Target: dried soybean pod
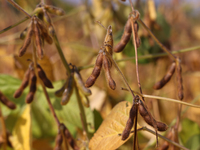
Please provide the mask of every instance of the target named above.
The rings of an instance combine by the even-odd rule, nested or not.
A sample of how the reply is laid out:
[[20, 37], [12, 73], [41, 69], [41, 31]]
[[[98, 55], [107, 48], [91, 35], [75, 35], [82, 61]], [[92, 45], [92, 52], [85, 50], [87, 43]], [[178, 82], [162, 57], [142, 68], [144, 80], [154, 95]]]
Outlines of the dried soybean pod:
[[55, 143], [56, 143], [54, 150], [61, 150], [63, 140], [62, 133], [59, 131], [56, 137]]
[[92, 73], [88, 79], [87, 80], [85, 84], [85, 88], [86, 86], [87, 88], [92, 86], [93, 85], [100, 74], [102, 66], [103, 58], [103, 54], [102, 50], [100, 50], [99, 54], [98, 54], [94, 68]]
[[131, 21], [130, 16], [126, 23], [124, 30], [124, 32], [119, 43], [114, 47], [114, 51], [117, 53], [123, 51], [123, 50], [128, 42], [129, 42], [132, 32], [131, 25]]
[[156, 121], [152, 116], [147, 110], [144, 105], [142, 101], [140, 99], [138, 109], [140, 114], [143, 118], [147, 124], [151, 125], [152, 127], [157, 128], [158, 131], [166, 131], [168, 129], [167, 125], [161, 122]]
[[167, 72], [163, 78], [159, 81], [156, 83], [154, 83], [156, 84], [152, 87], [157, 90], [162, 88], [166, 83], [168, 83], [175, 71], [176, 65], [176, 64], [174, 61], [169, 68]]
[[28, 27], [27, 35], [26, 36], [23, 44], [19, 51], [19, 57], [23, 56], [31, 42], [31, 40], [33, 33], [33, 18], [31, 21], [31, 24], [29, 28]]
[[113, 51], [113, 41], [112, 28], [113, 27], [109, 26], [108, 25], [107, 32], [104, 42], [104, 45], [106, 49], [106, 50], [112, 57]]
[[90, 89], [86, 88], [84, 84], [81, 76], [77, 68], [75, 67], [74, 75], [74, 79], [79, 90], [86, 96], [88, 96], [92, 94]]
[[8, 99], [0, 90], [0, 101], [9, 108], [11, 109], [15, 109], [16, 107], [16, 105], [12, 102], [9, 100]]
[[37, 66], [37, 70], [39, 78], [41, 79], [45, 86], [49, 88], [53, 88], [53, 86], [51, 82], [47, 77], [43, 69], [42, 68], [38, 63]]
[[49, 34], [47, 29], [43, 23], [41, 21], [37, 20], [37, 23], [39, 24], [37, 24], [39, 28], [40, 29], [43, 36], [47, 43], [52, 44], [53, 42], [53, 40]]
[[13, 96], [15, 98], [16, 98], [20, 97], [24, 89], [28, 86], [29, 82], [30, 73], [30, 69], [27, 69], [26, 73], [25, 74], [22, 82], [20, 86], [15, 92]]
[[77, 146], [75, 141], [67, 128], [64, 124], [62, 124], [64, 128], [64, 136], [65, 136], [67, 141], [72, 148], [74, 150], [79, 150], [79, 147]]
[[181, 72], [182, 74], [181, 60], [178, 58], [176, 58], [176, 75], [177, 79], [178, 91], [178, 97], [181, 101], [184, 97], [183, 88], [182, 77]]
[[53, 14], [61, 16], [65, 14], [64, 10], [63, 10], [60, 8], [54, 6], [48, 5], [46, 5], [44, 6], [47, 11]]
[[35, 41], [37, 52], [38, 57], [41, 59], [43, 58], [43, 53], [42, 44], [41, 35], [38, 25], [36, 18], [34, 18], [34, 29], [35, 37]]
[[73, 83], [74, 85], [73, 71], [72, 71], [68, 79], [67, 86], [64, 91], [62, 95], [61, 103], [62, 105], [66, 105], [69, 101], [73, 91], [73, 85], [74, 87]]
[[137, 49], [139, 47], [141, 43], [140, 39], [138, 35], [139, 26], [136, 20], [134, 23], [134, 25], [135, 37]]
[[26, 97], [26, 103], [31, 103], [33, 101], [34, 95], [36, 91], [37, 87], [36, 88], [37, 78], [33, 69], [32, 68], [30, 75], [30, 79], [31, 81], [28, 95]]
[[68, 78], [66, 81], [60, 89], [55, 92], [55, 95], [58, 97], [62, 97], [62, 95], [64, 91], [67, 86], [68, 82]]
[[133, 103], [132, 107], [129, 113], [129, 118], [126, 124], [126, 126], [122, 134], [122, 138], [120, 139], [125, 140], [129, 137], [129, 136], [134, 123], [134, 120], [137, 114], [138, 104], [134, 103]]
[[109, 64], [109, 58], [105, 55], [107, 54], [103, 54], [103, 64], [105, 72], [107, 83], [108, 81], [109, 87], [113, 90], [115, 90], [116, 86], [116, 84], [114, 80], [112, 79], [111, 74], [110, 68], [111, 70], [111, 68]]

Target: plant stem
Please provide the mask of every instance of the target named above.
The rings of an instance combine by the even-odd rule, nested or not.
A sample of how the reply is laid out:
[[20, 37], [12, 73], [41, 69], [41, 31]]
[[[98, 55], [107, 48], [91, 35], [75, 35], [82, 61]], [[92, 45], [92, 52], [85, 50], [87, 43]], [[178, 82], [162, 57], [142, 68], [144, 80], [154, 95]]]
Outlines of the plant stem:
[[173, 60], [176, 60], [176, 57], [162, 44], [155, 36], [151, 31], [141, 19], [139, 18], [138, 20], [142, 25], [148, 32], [151, 36], [162, 49], [171, 57], [172, 57]]
[[[174, 145], [184, 150], [190, 150], [181, 145], [171, 140], [170, 140], [167, 138], [159, 134], [157, 134], [160, 138], [161, 138]], [[156, 133], [155, 132], [151, 130], [146, 127], [143, 127], [143, 130], [147, 131], [155, 135], [156, 135]]]
[[3, 144], [3, 150], [6, 150], [7, 144], [7, 134], [5, 122], [2, 114], [1, 105], [0, 106], [0, 120], [2, 128], [2, 137], [4, 141]]
[[[138, 60], [137, 47], [136, 43], [135, 34], [137, 31], [135, 31], [134, 26], [134, 21], [132, 18], [131, 23], [133, 38], [133, 43], [135, 52], [135, 56], [136, 68], [136, 73], [138, 85], [140, 92], [142, 95], [142, 90], [140, 82], [139, 73], [138, 64]], [[142, 98], [143, 100], [144, 102], [144, 98]]]
[[[141, 94], [137, 92], [132, 90], [132, 92], [134, 92], [136, 94], [142, 96], [140, 97], [148, 98], [157, 99], [161, 100], [168, 101], [180, 104], [186, 105], [191, 107], [200, 108], [200, 106], [198, 105], [192, 104], [185, 102], [175, 99], [163, 97], [150, 95], [142, 94]], [[121, 89], [123, 90], [130, 91], [128, 89], [124, 88]]]
[[83, 124], [83, 131], [85, 126], [85, 130], [87, 137], [87, 139], [89, 139], [89, 135], [87, 126], [87, 122], [85, 113], [81, 100], [78, 90], [76, 83], [74, 87], [75, 89], [76, 95], [78, 104], [80, 111], [81, 116], [82, 118], [81, 117]]
[[16, 3], [12, 0], [6, 0], [10, 3], [17, 9], [23, 13], [29, 18], [31, 18], [31, 15], [30, 15], [22, 8]]
[[[160, 53], [156, 54], [150, 54], [142, 56], [138, 56], [138, 59], [150, 59], [159, 57], [163, 57], [169, 55], [166, 53]], [[182, 53], [191, 51], [200, 49], [200, 46], [195, 46], [197, 47], [193, 47], [179, 50], [173, 51], [172, 50], [172, 54]], [[122, 62], [132, 60], [136, 58], [134, 57], [129, 57], [127, 58], [122, 59], [118, 60], [114, 60], [117, 62]], [[94, 67], [94, 65], [88, 65], [86, 66], [81, 66], [77, 68], [80, 70], [82, 70]]]
[[47, 92], [46, 88], [41, 80], [38, 76], [37, 67], [37, 62], [36, 51], [35, 42], [33, 39], [33, 55], [34, 67], [37, 78], [37, 80], [38, 78], [43, 90], [48, 104], [51, 112], [57, 124], [59, 130], [60, 123], [59, 120], [57, 116], [50, 100], [50, 98]]
[[107, 56], [108, 56], [113, 63], [116, 69], [120, 75], [121, 75], [122, 79], [127, 87], [130, 93], [132, 94], [134, 100], [135, 96], [128, 83], [125, 77], [119, 68], [117, 64], [112, 57], [107, 51], [105, 51]]
[[29, 19], [29, 17], [25, 17], [25, 18], [17, 23], [6, 28], [0, 31], [0, 35], [1, 34], [9, 30], [22, 23]]
[[68, 74], [72, 73], [71, 72], [71, 71], [66, 59], [65, 58], [60, 45], [58, 40], [56, 34], [54, 34], [53, 37], [54, 42], [57, 49], [60, 57], [62, 61], [62, 62], [66, 69]]

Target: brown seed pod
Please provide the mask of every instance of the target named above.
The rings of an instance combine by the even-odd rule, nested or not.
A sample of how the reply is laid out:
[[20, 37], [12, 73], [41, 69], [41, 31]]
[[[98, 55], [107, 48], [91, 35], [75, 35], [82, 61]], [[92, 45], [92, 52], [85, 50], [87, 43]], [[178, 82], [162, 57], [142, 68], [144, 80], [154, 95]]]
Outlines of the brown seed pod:
[[166, 83], [168, 83], [175, 71], [176, 64], [174, 61], [169, 68], [166, 74], [165, 75], [161, 80], [156, 83], [154, 83], [156, 84], [152, 87], [157, 90], [162, 88]]
[[74, 150], [79, 150], [78, 146], [77, 146], [75, 141], [67, 128], [64, 124], [61, 124], [61, 127], [64, 128], [63, 132], [64, 130], [64, 135], [67, 141], [72, 148]]
[[74, 79], [79, 90], [86, 96], [88, 96], [92, 94], [90, 89], [86, 88], [84, 84], [81, 76], [77, 68], [75, 67], [74, 75]]
[[61, 16], [65, 14], [64, 10], [63, 10], [60, 8], [49, 5], [45, 5], [44, 8], [50, 13]]
[[119, 43], [114, 47], [114, 51], [117, 53], [123, 51], [123, 50], [128, 42], [129, 42], [132, 32], [131, 25], [131, 19], [129, 18], [126, 23], [124, 30], [124, 32]]
[[24, 41], [23, 46], [20, 48], [19, 53], [19, 57], [23, 56], [31, 42], [31, 40], [33, 33], [33, 20], [31, 20], [31, 23], [29, 24], [31, 24], [29, 28], [28, 29], [27, 34]]
[[30, 73], [30, 69], [27, 69], [26, 73], [25, 74], [22, 82], [20, 86], [15, 92], [13, 96], [15, 98], [16, 98], [20, 97], [24, 89], [28, 86], [29, 82]]
[[[168, 129], [167, 125], [161, 122], [156, 121], [152, 116], [147, 110], [144, 105], [142, 101], [140, 99], [138, 109], [140, 114], [143, 118], [147, 124], [151, 125], [153, 127], [158, 129], [158, 131], [166, 131]], [[155, 126], [154, 124], [155, 122]]]
[[135, 37], [137, 49], [139, 47], [141, 43], [140, 39], [138, 35], [139, 26], [136, 20], [134, 23], [134, 25]]
[[98, 54], [94, 68], [92, 73], [88, 79], [87, 80], [85, 84], [85, 88], [86, 86], [87, 88], [92, 86], [93, 85], [100, 74], [102, 66], [103, 58], [103, 54], [102, 50], [100, 50], [99, 54]]
[[45, 86], [49, 88], [53, 88], [53, 86], [51, 82], [47, 77], [43, 69], [42, 68], [38, 63], [37, 66], [37, 70], [39, 78], [41, 79]]
[[74, 85], [74, 80], [73, 75], [74, 73], [73, 70], [69, 77], [67, 82], [67, 86], [64, 91], [62, 95], [61, 103], [62, 105], [66, 105], [69, 101], [73, 91], [73, 85], [74, 87], [73, 83]]
[[40, 29], [43, 36], [47, 43], [52, 44], [53, 43], [53, 39], [51, 37], [48, 32], [47, 27], [45, 27], [45, 26], [42, 22], [37, 19], [37, 23], [39, 24], [37, 24], [39, 28]]
[[55, 92], [55, 95], [58, 97], [62, 97], [63, 91], [64, 93], [65, 88], [67, 88], [68, 80], [66, 80], [66, 81], [60, 89]]
[[177, 79], [178, 91], [178, 97], [181, 101], [184, 97], [183, 88], [182, 77], [181, 73], [182, 73], [181, 61], [178, 57], [176, 60], [176, 75]]
[[109, 87], [113, 90], [115, 90], [116, 86], [116, 84], [114, 80], [112, 79], [111, 74], [111, 70], [110, 72], [111, 67], [109, 62], [109, 58], [105, 55], [107, 54], [103, 54], [103, 64], [106, 77], [107, 83], [108, 81]]
[[112, 28], [113, 27], [109, 26], [108, 25], [107, 32], [104, 42], [104, 45], [106, 49], [106, 50], [112, 57], [113, 51], [113, 41]]
[[16, 107], [16, 105], [12, 102], [9, 100], [8, 99], [4, 94], [3, 96], [3, 94], [0, 90], [0, 101], [9, 108], [11, 109], [15, 109]]
[[37, 49], [37, 54], [40, 59], [44, 58], [43, 57], [43, 55], [42, 42], [41, 35], [38, 25], [36, 18], [34, 18], [34, 28], [35, 38], [35, 42]]
[[134, 120], [137, 114], [138, 104], [134, 103], [132, 106], [132, 107], [129, 113], [129, 118], [126, 124], [126, 126], [122, 134], [122, 138], [120, 139], [125, 140], [129, 137], [129, 136], [134, 123]]
[[33, 101], [34, 95], [36, 91], [37, 87], [36, 88], [37, 78], [33, 69], [32, 68], [30, 75], [30, 79], [31, 81], [28, 95], [26, 97], [26, 103], [31, 103]]
[[60, 131], [59, 132], [56, 137], [55, 143], [56, 143], [54, 150], [61, 150], [62, 146], [63, 139], [62, 134]]

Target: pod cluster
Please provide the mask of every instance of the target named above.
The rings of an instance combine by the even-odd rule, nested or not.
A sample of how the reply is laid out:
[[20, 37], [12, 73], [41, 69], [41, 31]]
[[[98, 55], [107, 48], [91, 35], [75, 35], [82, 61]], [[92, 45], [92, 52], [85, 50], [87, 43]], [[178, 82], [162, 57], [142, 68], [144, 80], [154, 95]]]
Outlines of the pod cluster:
[[11, 101], [0, 91], [0, 101], [6, 106], [10, 109], [15, 109], [16, 107], [16, 105]]
[[[26, 103], [31, 103], [33, 101], [35, 93], [37, 89], [37, 77], [35, 73], [34, 66], [33, 68], [33, 63], [31, 63], [25, 74], [21, 84], [20, 86], [15, 92], [13, 96], [15, 98], [19, 98], [22, 94], [22, 93], [27, 86], [29, 85], [29, 92], [27, 96], [26, 97]], [[53, 88], [53, 86], [51, 82], [47, 77], [44, 71], [40, 65], [38, 63], [37, 65], [37, 70], [36, 70], [40, 79], [41, 79], [44, 85], [49, 88]]]
[[50, 13], [56, 15], [61, 16], [65, 14], [64, 10], [60, 8], [54, 6], [43, 4], [45, 3], [39, 3], [41, 4], [37, 5], [37, 7], [35, 11], [36, 12], [37, 12], [38, 17], [42, 20], [47, 24], [47, 27], [51, 35], [54, 35], [55, 33], [53, 26], [52, 21], [50, 17]]
[[138, 95], [137, 94], [134, 100], [133, 99], [133, 104], [131, 109], [129, 113], [129, 118], [126, 124], [126, 126], [122, 134], [122, 138], [120, 139], [125, 140], [128, 138], [134, 123], [134, 118], [136, 117], [137, 113], [138, 110], [140, 114], [146, 123], [155, 128], [156, 132], [158, 131], [156, 130], [160, 131], [166, 131], [168, 128], [168, 126], [164, 123], [157, 121], [153, 118], [151, 114], [148, 110], [147, 108], [140, 99]]
[[90, 75], [85, 84], [85, 87], [89, 88], [90, 87], [93, 85], [100, 74], [102, 66], [103, 66], [105, 73], [106, 79], [109, 86], [112, 90], [115, 90], [116, 86], [116, 84], [111, 75], [112, 60], [113, 48], [113, 39], [112, 30], [111, 26], [108, 26], [107, 31], [107, 33], [104, 40], [104, 46], [103, 46], [100, 48], [99, 53], [97, 57], [95, 65], [91, 75]]
[[112, 61], [108, 55], [110, 53], [104, 52], [107, 50], [103, 47], [102, 47], [98, 54], [94, 68], [91, 75], [89, 77], [86, 81], [85, 86], [86, 88], [87, 86], [87, 88], [92, 86], [93, 85], [100, 74], [102, 66], [103, 66], [105, 73], [106, 79], [109, 86], [112, 90], [115, 90], [116, 86], [116, 84], [111, 75], [111, 73]]
[[183, 89], [182, 76], [181, 74], [182, 72], [181, 62], [179, 58], [177, 56], [176, 61], [177, 62], [173, 62], [169, 68], [167, 72], [161, 80], [154, 84], [153, 88], [156, 90], [158, 90], [165, 86], [170, 80], [173, 75], [176, 69], [177, 86], [178, 90], [178, 96], [179, 100], [182, 100], [184, 97]]
[[34, 39], [33, 41], [35, 42], [37, 52], [37, 56], [41, 59], [42, 59], [44, 54], [43, 50], [44, 40], [48, 43], [51, 44], [53, 43], [53, 41], [48, 31], [46, 26], [35, 16], [34, 15], [31, 19], [31, 21], [27, 28], [20, 34], [20, 38], [25, 40], [22, 46], [19, 51], [19, 57], [23, 56], [25, 53], [28, 47], [31, 43], [31, 40]]
[[56, 137], [55, 141], [55, 145], [54, 150], [61, 150], [62, 148], [62, 144], [65, 139], [66, 141], [69, 145], [70, 145], [73, 150], [79, 150], [79, 147], [77, 146], [75, 141], [67, 128], [62, 122], [59, 127], [59, 131]]
[[62, 97], [61, 99], [61, 103], [62, 105], [66, 105], [68, 103], [73, 92], [74, 85], [75, 83], [78, 89], [81, 99], [84, 106], [89, 107], [89, 100], [87, 96], [90, 96], [92, 94], [90, 89], [86, 88], [84, 84], [83, 80], [80, 73], [79, 72], [79, 71], [76, 66], [72, 66], [71, 72], [63, 86], [58, 90], [55, 93], [56, 96], [58, 97]]

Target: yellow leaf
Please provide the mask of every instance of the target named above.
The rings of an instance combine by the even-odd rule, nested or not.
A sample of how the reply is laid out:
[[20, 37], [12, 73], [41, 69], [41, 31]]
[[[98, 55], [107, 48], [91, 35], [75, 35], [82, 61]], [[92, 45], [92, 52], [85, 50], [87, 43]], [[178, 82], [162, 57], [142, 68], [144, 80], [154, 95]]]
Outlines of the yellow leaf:
[[12, 133], [12, 137], [10, 139], [12, 144], [14, 148], [14, 150], [31, 150], [31, 115], [30, 113], [31, 107], [30, 105], [26, 105], [26, 107], [24, 111], [20, 117], [18, 119], [16, 125], [15, 125]]
[[[122, 141], [120, 136], [118, 134], [123, 132], [124, 129], [127, 121], [129, 117], [129, 112], [132, 106], [133, 105], [129, 102], [125, 101], [118, 103], [112, 110], [108, 116], [105, 119], [99, 128], [90, 141], [89, 146], [90, 150], [100, 150], [107, 149], [112, 150], [116, 149], [128, 140], [133, 134], [132, 132], [129, 137], [126, 141]], [[139, 126], [138, 127], [139, 129]]]

